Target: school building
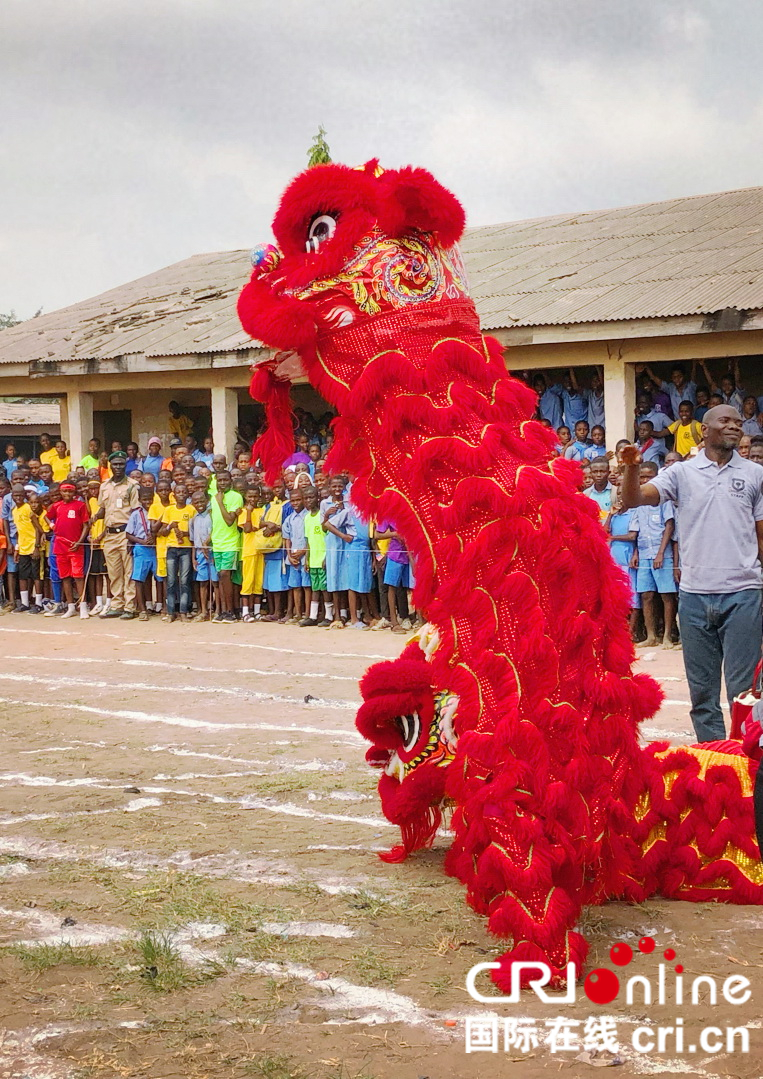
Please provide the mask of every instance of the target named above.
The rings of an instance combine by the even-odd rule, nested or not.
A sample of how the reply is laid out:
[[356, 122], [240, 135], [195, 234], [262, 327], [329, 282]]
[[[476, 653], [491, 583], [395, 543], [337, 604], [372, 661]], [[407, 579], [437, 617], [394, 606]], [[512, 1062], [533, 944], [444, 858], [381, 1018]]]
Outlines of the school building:
[[[469, 229], [462, 246], [483, 328], [506, 345], [506, 364], [511, 371], [544, 370], [556, 375], [573, 366], [584, 385], [596, 365], [603, 369], [608, 445], [632, 434], [637, 367], [646, 362], [668, 378], [672, 363], [705, 359], [717, 380], [734, 358], [739, 360], [745, 390], [763, 395], [763, 188], [759, 187], [603, 211], [563, 215]], [[239, 426], [256, 420], [260, 412], [247, 393], [251, 365], [271, 355], [245, 336], [236, 318], [236, 298], [250, 271], [247, 250], [195, 256], [93, 298], [0, 331], [0, 397], [59, 399], [61, 432], [77, 461], [91, 436], [136, 440], [144, 453], [149, 435], [168, 433], [168, 401], [177, 398], [203, 435], [212, 427], [218, 450], [230, 453]], [[295, 403], [319, 415], [327, 407], [300, 375], [292, 359]]]

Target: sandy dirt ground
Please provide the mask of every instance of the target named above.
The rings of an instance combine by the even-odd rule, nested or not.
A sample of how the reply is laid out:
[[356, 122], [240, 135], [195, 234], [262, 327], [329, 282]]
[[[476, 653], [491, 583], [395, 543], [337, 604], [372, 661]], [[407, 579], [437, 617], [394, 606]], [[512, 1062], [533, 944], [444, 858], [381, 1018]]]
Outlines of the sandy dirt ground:
[[[461, 886], [442, 872], [448, 836], [401, 866], [386, 866], [375, 855], [397, 839], [379, 812], [373, 774], [363, 762], [364, 744], [354, 730], [358, 678], [372, 661], [397, 655], [404, 641], [387, 633], [336, 632], [265, 625], [183, 625], [45, 620], [11, 615], [0, 620], [0, 729], [3, 741], [0, 781], [0, 1077], [79, 1079], [144, 1076], [153, 1079], [469, 1079], [476, 1076], [588, 1076], [604, 1059], [578, 1059], [580, 1050], [551, 1053], [544, 1022], [557, 1016], [581, 1022], [604, 1011], [579, 994], [578, 1003], [545, 1005], [526, 993], [519, 1006], [497, 1008], [498, 1051], [465, 1053], [467, 1018], [492, 1022], [490, 1009], [472, 1002], [464, 987], [469, 968], [498, 956], [500, 947], [466, 905]], [[640, 906], [614, 904], [585, 912], [584, 929], [592, 943], [591, 966], [608, 965], [611, 945], [652, 936], [658, 949], [652, 958], [638, 954], [630, 969], [651, 976], [664, 949], [673, 947], [687, 977], [744, 975], [752, 981], [752, 1000], [741, 1006], [710, 1002], [708, 989], [696, 1006], [612, 1003], [605, 1010], [617, 1023], [620, 1075], [762, 1076], [763, 912], [759, 908], [679, 904], [656, 900]], [[668, 701], [644, 737], [690, 741], [681, 653], [656, 651], [644, 654], [641, 667], [662, 680]], [[634, 1027], [671, 1025], [682, 1016], [690, 1051], [678, 1052], [672, 1034], [660, 1052], [637, 1054], [630, 1045]], [[704, 1051], [697, 1042], [700, 1027], [749, 1026], [750, 1052]], [[503, 1048], [502, 1023], [506, 1015], [536, 1021], [543, 1037], [537, 1046]]]

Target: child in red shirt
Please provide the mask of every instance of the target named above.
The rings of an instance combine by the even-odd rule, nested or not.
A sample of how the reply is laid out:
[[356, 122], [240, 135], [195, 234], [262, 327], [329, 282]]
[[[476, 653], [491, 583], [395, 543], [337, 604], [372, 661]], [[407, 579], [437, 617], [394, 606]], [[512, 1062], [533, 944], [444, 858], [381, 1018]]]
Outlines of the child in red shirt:
[[77, 616], [72, 579], [76, 579], [78, 593], [83, 604], [84, 552], [83, 543], [89, 527], [89, 511], [84, 502], [75, 499], [76, 486], [72, 483], [63, 482], [59, 489], [61, 498], [47, 509], [46, 513], [53, 527], [54, 536], [53, 545], [53, 553], [56, 557], [59, 577], [62, 581], [67, 610], [61, 617], [68, 618]]

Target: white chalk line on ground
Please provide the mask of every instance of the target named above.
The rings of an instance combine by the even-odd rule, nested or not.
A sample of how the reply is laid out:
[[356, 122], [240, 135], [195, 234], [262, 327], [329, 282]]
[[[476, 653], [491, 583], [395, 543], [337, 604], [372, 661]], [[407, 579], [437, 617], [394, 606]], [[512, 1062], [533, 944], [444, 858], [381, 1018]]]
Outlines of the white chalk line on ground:
[[309, 761], [285, 761], [271, 760], [267, 761], [255, 759], [228, 757], [216, 754], [194, 751], [176, 747], [155, 745], [144, 748], [143, 752], [165, 752], [175, 756], [214, 760], [227, 763], [238, 764], [245, 764], [262, 767], [269, 766], [274, 770], [270, 773], [261, 774], [277, 774], [281, 772], [318, 772], [322, 771], [343, 772], [348, 768], [344, 761], [334, 760], [328, 761], [316, 758]]
[[[55, 689], [106, 689], [133, 692], [137, 691], [155, 693], [187, 693], [198, 695], [230, 696], [240, 702], [250, 700], [292, 705], [303, 708], [357, 711], [361, 701], [341, 699], [333, 700], [314, 697], [293, 697], [250, 690], [240, 688], [187, 686], [182, 684], [175, 684], [169, 691], [150, 683], [97, 681], [84, 678], [73, 677], [47, 678], [35, 674], [33, 681], [35, 685], [48, 686]], [[29, 675], [0, 672], [0, 681], [28, 683], [30, 679]]]
[[[240, 798], [235, 798], [202, 791], [193, 791], [161, 786], [144, 785], [141, 790], [148, 795], [169, 795], [207, 800], [221, 805], [236, 805], [248, 810], [259, 810], [279, 815], [347, 824], [356, 824], [377, 828], [397, 828], [384, 818], [353, 816], [322, 812], [286, 802], [277, 802], [272, 799], [246, 795]], [[113, 784], [102, 778], [76, 779], [57, 779], [53, 777], [20, 773], [1, 773], [0, 780], [6, 790], [10, 786], [35, 787], [58, 787], [69, 788], [78, 787], [119, 792], [125, 790], [121, 784]], [[162, 804], [156, 799], [143, 799], [134, 800], [125, 807], [119, 807], [127, 811]], [[0, 823], [5, 824], [25, 818], [9, 816], [0, 819]], [[106, 813], [114, 810], [94, 810], [92, 813]], [[40, 818], [35, 815], [32, 819], [51, 819], [51, 815]], [[371, 797], [364, 794], [361, 800]]]
[[362, 875], [349, 878], [308, 867], [297, 869], [283, 861], [275, 861], [258, 856], [248, 856], [237, 851], [193, 857], [191, 851], [179, 851], [167, 858], [140, 851], [107, 847], [96, 853], [90, 848], [21, 836], [0, 836], [0, 852], [26, 858], [34, 863], [50, 861], [82, 864], [106, 868], [144, 872], [157, 871], [180, 871], [217, 880], [225, 880], [276, 887], [289, 887], [309, 882], [328, 895], [357, 894], [361, 891], [386, 900], [394, 900], [393, 896], [380, 890], [378, 881]]
[[104, 809], [64, 811], [53, 811], [45, 813], [29, 813], [17, 815], [11, 814], [0, 817], [0, 826], [11, 826], [23, 823], [68, 819], [83, 817], [87, 818], [125, 812], [139, 812], [146, 809], [159, 808], [163, 803], [159, 798], [139, 798], [127, 803], [126, 805]]
[[112, 669], [119, 666], [166, 669], [175, 673], [181, 670], [196, 673], [234, 675], [253, 675], [270, 677], [305, 678], [340, 681], [347, 681], [357, 684], [359, 677], [307, 671], [295, 670], [248, 668], [235, 667], [231, 668], [200, 666], [194, 666], [181, 662], [174, 663], [161, 661], [138, 659], [88, 657], [78, 656], [74, 659], [66, 656], [32, 656], [27, 654], [27, 660], [31, 663], [45, 664], [51, 662], [61, 662], [75, 667], [81, 664], [94, 664], [107, 665]]
[[36, 709], [49, 708], [79, 712], [95, 716], [122, 719], [138, 723], [153, 723], [186, 728], [223, 731], [232, 730], [248, 730], [281, 732], [295, 734], [312, 734], [328, 737], [352, 740], [345, 743], [353, 745], [364, 744], [366, 740], [357, 732], [350, 729], [341, 730], [292, 725], [282, 725], [262, 723], [234, 723], [226, 722], [216, 723], [211, 721], [191, 719], [179, 716], [163, 715], [123, 709], [107, 709], [58, 701], [43, 701], [27, 700], [0, 696], [0, 704], [5, 704]]
[[[78, 752], [81, 746], [90, 746], [100, 748], [107, 748], [111, 753], [117, 750], [135, 753], [154, 753], [163, 752], [178, 756], [205, 759], [230, 764], [253, 765], [253, 769], [247, 771], [223, 773], [187, 773], [173, 776], [161, 774], [152, 777], [156, 780], [202, 778], [226, 778], [254, 776], [259, 777], [276, 776], [281, 774], [326, 772], [333, 774], [343, 774], [348, 768], [347, 763], [337, 759], [285, 760], [273, 759], [267, 760], [230, 757], [217, 754], [189, 750], [173, 746], [155, 745], [151, 746], [129, 747], [123, 744], [109, 744], [105, 742], [74, 742], [70, 745], [49, 747], [32, 750], [19, 750], [17, 755], [32, 755], [68, 752]], [[368, 765], [358, 770], [366, 774]]]
[[[338, 652], [335, 647], [329, 651], [321, 651], [264, 645], [254, 641], [246, 642], [227, 640], [200, 640], [199, 647], [204, 649], [224, 647], [255, 648], [272, 652], [299, 656], [304, 655], [315, 656], [326, 659], [347, 658], [382, 660], [393, 660], [396, 655], [389, 655], [368, 653]], [[0, 632], [72, 637], [74, 628], [64, 630], [9, 628], [11, 627], [0, 627]], [[99, 629], [98, 636], [116, 638], [127, 644], [138, 645], [155, 644], [157, 641], [142, 639], [136, 640], [120, 634], [104, 632]], [[331, 643], [335, 646], [336, 632], [331, 637]]]
[[[298, 980], [316, 992], [311, 1001], [330, 1015], [324, 1025], [376, 1025], [399, 1024], [427, 1029], [430, 1033], [452, 1040], [461, 1036], [451, 1026], [462, 1026], [468, 1017], [478, 1014], [481, 1019], [498, 1019], [495, 1012], [453, 1011], [443, 1012], [423, 1007], [411, 998], [393, 990], [356, 984], [340, 976], [328, 977], [300, 963], [259, 961], [236, 956], [232, 961], [238, 970], [260, 976]], [[138, 932], [114, 926], [83, 924], [63, 929], [57, 915], [43, 911], [13, 910], [0, 908], [0, 915], [37, 928], [37, 936], [23, 941], [7, 940], [4, 947], [23, 946], [29, 948], [62, 943], [77, 947], [94, 947], [137, 940]], [[220, 953], [213, 948], [199, 947], [199, 943], [217, 940], [227, 935], [228, 927], [220, 923], [192, 921], [167, 932], [167, 937], [188, 964], [200, 966], [221, 961]], [[260, 922], [259, 932], [284, 938], [317, 938], [352, 939], [359, 934], [344, 923], [294, 922]], [[705, 1069], [688, 1069], [686, 1060], [645, 1061], [625, 1048], [621, 1054], [641, 1072], [647, 1074], [677, 1074], [689, 1071], [714, 1079]], [[18, 1046], [22, 1040], [30, 1047], [82, 1030], [68, 1023], [30, 1033], [13, 1032], [9, 1046], [4, 1037], [0, 1050]], [[141, 1029], [151, 1028], [151, 1020], [133, 1020], [118, 1024], [120, 1028]], [[645, 1016], [617, 1015], [617, 1021], [632, 1025], [644, 1023]], [[540, 1042], [546, 1048], [550, 1048], [550, 1035], [540, 1035]], [[101, 1024], [87, 1029], [108, 1029], [107, 1025]]]
[[[0, 946], [10, 947], [17, 946], [37, 947], [47, 945], [68, 944], [74, 947], [98, 947], [105, 944], [139, 939], [137, 931], [118, 926], [78, 922], [73, 925], [63, 925], [60, 915], [37, 908], [20, 910], [0, 907], [0, 917], [23, 923], [35, 934], [22, 940], [12, 938], [0, 942]], [[265, 921], [255, 927], [266, 935], [288, 938], [315, 938], [350, 939], [358, 936], [358, 932], [345, 924], [311, 921], [289, 921], [285, 922]], [[181, 947], [197, 940], [211, 940], [227, 935], [228, 925], [212, 922], [190, 921], [173, 930], [168, 930], [166, 935], [172, 943]]]

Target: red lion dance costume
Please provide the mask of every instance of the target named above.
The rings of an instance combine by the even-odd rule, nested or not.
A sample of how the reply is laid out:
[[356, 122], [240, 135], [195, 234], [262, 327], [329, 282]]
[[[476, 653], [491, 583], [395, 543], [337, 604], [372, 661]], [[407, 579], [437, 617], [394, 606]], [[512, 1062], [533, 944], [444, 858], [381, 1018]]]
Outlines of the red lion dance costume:
[[[543, 960], [560, 976], [571, 960], [579, 973], [589, 945], [574, 928], [583, 906], [613, 899], [640, 901], [655, 893], [678, 899], [763, 903], [763, 874], [755, 825], [754, 787], [760, 752], [752, 732], [748, 741], [672, 749], [666, 744], [638, 745], [638, 725], [658, 709], [662, 692], [650, 677], [632, 672], [634, 653], [626, 621], [630, 590], [610, 555], [593, 501], [580, 495], [578, 466], [554, 456], [554, 433], [531, 419], [536, 396], [507, 373], [499, 341], [482, 336], [456, 244], [464, 230], [464, 211], [456, 199], [423, 169], [382, 170], [374, 160], [360, 170], [333, 164], [314, 167], [290, 182], [272, 224], [279, 246], [257, 249], [254, 272], [238, 303], [239, 316], [249, 334], [276, 349], [297, 351], [310, 382], [339, 412], [329, 467], [353, 476], [352, 500], [365, 517], [395, 521], [415, 564], [415, 605], [429, 623], [397, 660], [373, 665], [363, 679], [358, 728], [372, 743], [367, 759], [382, 769], [379, 788], [384, 814], [401, 828], [402, 844], [384, 857], [392, 862], [433, 841], [444, 805], [452, 805], [455, 837], [445, 866], [466, 885], [469, 902], [510, 945], [495, 980], [508, 988], [511, 961]], [[273, 477], [294, 447], [288, 381], [277, 376], [277, 359], [254, 372], [251, 394], [265, 403], [270, 428], [254, 447]]]

